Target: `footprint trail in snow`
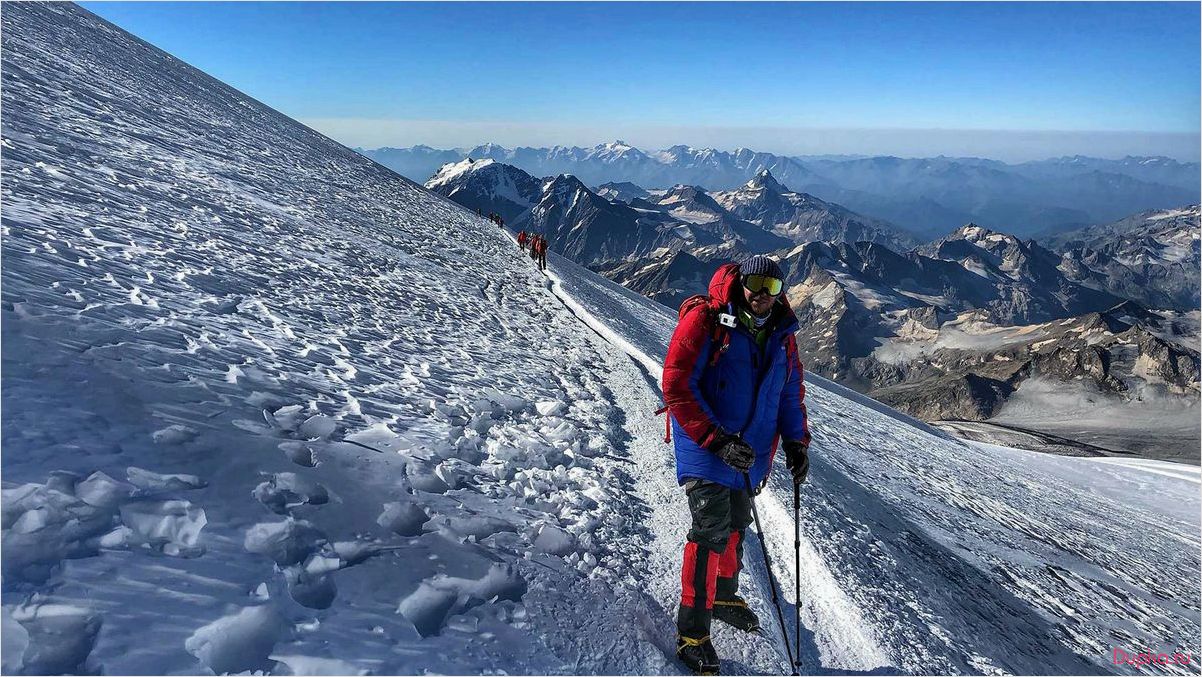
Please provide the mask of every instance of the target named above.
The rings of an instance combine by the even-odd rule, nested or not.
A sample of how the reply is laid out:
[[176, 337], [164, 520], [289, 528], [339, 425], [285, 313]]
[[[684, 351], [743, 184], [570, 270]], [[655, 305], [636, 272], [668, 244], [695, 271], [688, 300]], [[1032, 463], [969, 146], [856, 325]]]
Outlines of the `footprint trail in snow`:
[[655, 673], [676, 670], [663, 645], [665, 612], [641, 588], [646, 576], [646, 507], [634, 499], [624, 417], [610, 386], [619, 357], [559, 304], [500, 229], [123, 33], [73, 5], [17, 5], [5, 11], [3, 166], [4, 666], [7, 672], [414, 672]]

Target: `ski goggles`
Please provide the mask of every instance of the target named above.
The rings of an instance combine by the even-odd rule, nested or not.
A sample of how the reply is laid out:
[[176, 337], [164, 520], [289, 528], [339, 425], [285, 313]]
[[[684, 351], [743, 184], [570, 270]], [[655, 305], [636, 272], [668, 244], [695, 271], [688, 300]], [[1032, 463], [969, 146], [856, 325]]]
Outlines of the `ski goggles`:
[[742, 283], [747, 290], [753, 293], [765, 293], [771, 296], [776, 296], [780, 294], [783, 288], [783, 280], [770, 276], [758, 274], [744, 275]]

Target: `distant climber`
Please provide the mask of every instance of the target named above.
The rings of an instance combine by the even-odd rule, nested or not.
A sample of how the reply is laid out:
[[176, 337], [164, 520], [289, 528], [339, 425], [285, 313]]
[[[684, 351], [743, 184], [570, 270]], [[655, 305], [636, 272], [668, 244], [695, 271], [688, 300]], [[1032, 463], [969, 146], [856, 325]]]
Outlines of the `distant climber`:
[[675, 449], [678, 482], [684, 486], [692, 519], [684, 552], [682, 576], [682, 598], [677, 617], [677, 653], [686, 666], [698, 674], [717, 674], [719, 661], [709, 635], [712, 617], [747, 632], [759, 630], [759, 619], [737, 592], [745, 530], [752, 520], [750, 487], [759, 487], [766, 481], [779, 441], [795, 486], [803, 482], [808, 471], [809, 435], [802, 368], [794, 335], [799, 323], [783, 293], [783, 274], [776, 262], [765, 256], [755, 256], [740, 264], [721, 265], [709, 283], [708, 296], [693, 296], [682, 304], [663, 370], [663, 393]]
[[541, 270], [545, 271], [547, 266], [546, 260], [548, 243], [545, 237], [539, 236], [536, 242], [537, 244], [536, 260], [540, 269]]
[[531, 238], [528, 251], [530, 258], [537, 262], [537, 257], [538, 243], [541, 236], [537, 234], [533, 234]]

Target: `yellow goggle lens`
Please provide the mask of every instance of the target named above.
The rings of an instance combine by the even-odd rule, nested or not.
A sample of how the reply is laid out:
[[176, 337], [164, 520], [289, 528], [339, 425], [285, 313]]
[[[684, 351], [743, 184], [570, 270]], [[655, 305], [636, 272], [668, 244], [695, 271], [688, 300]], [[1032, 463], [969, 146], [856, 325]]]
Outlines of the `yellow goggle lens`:
[[754, 293], [763, 292], [773, 296], [779, 295], [783, 288], [783, 280], [777, 278], [764, 275], [753, 274], [744, 277], [743, 284], [748, 290]]

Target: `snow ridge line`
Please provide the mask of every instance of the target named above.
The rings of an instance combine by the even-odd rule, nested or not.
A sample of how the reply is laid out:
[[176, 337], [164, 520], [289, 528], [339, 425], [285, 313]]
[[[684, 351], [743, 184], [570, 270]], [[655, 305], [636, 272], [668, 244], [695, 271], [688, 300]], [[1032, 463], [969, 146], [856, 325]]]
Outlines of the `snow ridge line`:
[[586, 309], [578, 302], [564, 289], [561, 278], [549, 269], [544, 272], [551, 283], [550, 290], [558, 298], [578, 317], [588, 326], [608, 341], [626, 353], [638, 363], [657, 384], [662, 380], [662, 365], [615, 332]]

